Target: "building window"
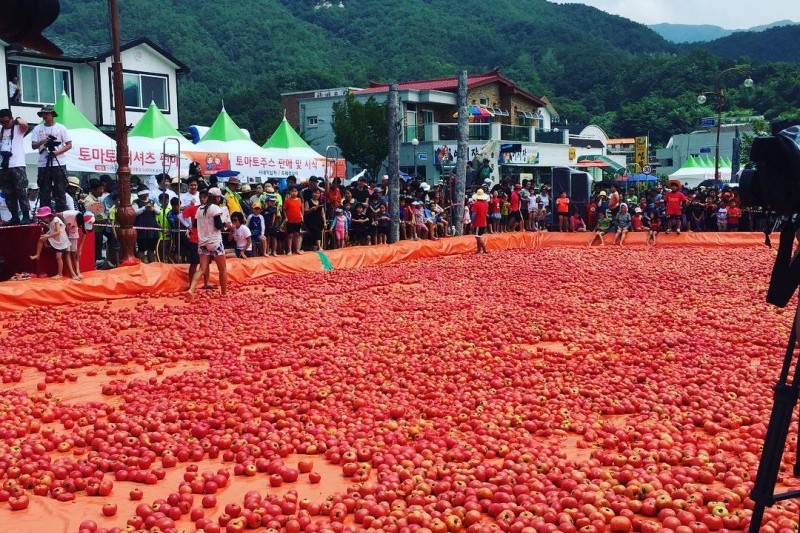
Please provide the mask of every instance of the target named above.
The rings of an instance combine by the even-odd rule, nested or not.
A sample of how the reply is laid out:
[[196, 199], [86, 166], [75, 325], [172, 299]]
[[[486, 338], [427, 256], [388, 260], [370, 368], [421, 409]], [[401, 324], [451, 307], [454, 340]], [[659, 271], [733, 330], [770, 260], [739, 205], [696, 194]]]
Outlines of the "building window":
[[307, 119], [307, 126], [310, 127], [317, 127], [319, 121], [317, 116], [308, 116]]
[[434, 111], [432, 110], [426, 109], [421, 111], [421, 116], [423, 125], [424, 124], [430, 124], [434, 122]]
[[537, 116], [533, 112], [525, 111], [518, 111], [517, 116], [518, 117], [519, 125], [524, 126], [537, 126]]
[[480, 97], [482, 98], [479, 98], [479, 105], [484, 106], [488, 106], [488, 98], [484, 97]]
[[26, 65], [20, 65], [19, 72], [21, 95], [21, 103], [28, 104], [54, 104], [62, 92], [71, 93], [70, 80], [70, 71], [49, 67]]
[[141, 110], [146, 109], [153, 101], [162, 111], [169, 112], [169, 102], [166, 76], [125, 72], [123, 74], [123, 84], [125, 104], [127, 109]]

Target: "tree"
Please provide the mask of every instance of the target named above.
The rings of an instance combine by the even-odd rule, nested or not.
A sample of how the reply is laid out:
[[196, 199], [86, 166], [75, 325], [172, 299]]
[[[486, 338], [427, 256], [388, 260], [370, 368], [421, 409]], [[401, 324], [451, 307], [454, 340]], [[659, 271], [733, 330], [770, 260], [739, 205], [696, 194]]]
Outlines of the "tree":
[[769, 124], [764, 120], [755, 120], [751, 122], [753, 129], [753, 133], [743, 133], [741, 139], [741, 144], [739, 162], [743, 165], [750, 163], [750, 152], [752, 147], [753, 141], [756, 137], [761, 137], [769, 135]]
[[335, 137], [335, 142], [341, 150], [342, 156], [349, 162], [367, 169], [373, 177], [377, 175], [383, 162], [387, 157], [389, 152], [387, 103], [378, 103], [373, 96], [363, 103], [356, 100], [353, 94], [349, 93], [342, 102], [335, 102], [333, 108], [333, 122], [332, 127]]

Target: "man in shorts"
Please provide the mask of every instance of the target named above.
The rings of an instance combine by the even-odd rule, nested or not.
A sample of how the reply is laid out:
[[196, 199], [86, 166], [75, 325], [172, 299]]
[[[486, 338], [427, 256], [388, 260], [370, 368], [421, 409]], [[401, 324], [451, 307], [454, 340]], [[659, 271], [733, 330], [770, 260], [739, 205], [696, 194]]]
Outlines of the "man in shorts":
[[488, 253], [483, 238], [485, 232], [488, 224], [488, 201], [490, 197], [485, 192], [483, 188], [479, 188], [472, 197], [473, 202], [471, 208], [472, 215], [471, 222], [476, 239], [477, 249], [476, 253]]
[[671, 190], [664, 195], [664, 201], [666, 205], [666, 213], [668, 220], [666, 233], [671, 233], [676, 227], [676, 233], [680, 236], [682, 221], [683, 209], [688, 199], [679, 189], [680, 184], [676, 181], [671, 181], [670, 186]]
[[[198, 237], [196, 221], [197, 211], [201, 205], [205, 205], [208, 198], [208, 190], [203, 190], [199, 192], [198, 200], [200, 204], [191, 203], [182, 210], [180, 217], [181, 224], [188, 229], [188, 236], [185, 242], [187, 254], [187, 261], [189, 265], [189, 280], [193, 279], [199, 264], [198, 241]], [[204, 287], [208, 286], [208, 277], [206, 277]]]

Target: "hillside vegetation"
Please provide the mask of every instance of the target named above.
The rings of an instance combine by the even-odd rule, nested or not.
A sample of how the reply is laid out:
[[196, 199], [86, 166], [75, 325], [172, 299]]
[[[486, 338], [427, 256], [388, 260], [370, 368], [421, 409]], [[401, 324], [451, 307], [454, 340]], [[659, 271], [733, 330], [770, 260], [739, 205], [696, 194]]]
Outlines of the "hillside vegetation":
[[[179, 83], [182, 126], [210, 123], [219, 111], [221, 100], [240, 126], [250, 129], [259, 143], [271, 132], [281, 118], [280, 92], [338, 86], [364, 86], [372, 79], [384, 82], [456, 75], [462, 68], [475, 73], [497, 68], [533, 94], [547, 95], [574, 130], [579, 124], [598, 123], [612, 135], [632, 136], [649, 132], [654, 142], [665, 142], [673, 131], [697, 128], [698, 118], [712, 114], [710, 106], [697, 106], [696, 94], [713, 83], [713, 73], [733, 64], [701, 49], [684, 52], [645, 26], [580, 4], [555, 4], [542, 0], [495, 0], [489, 13], [481, 0], [415, 0], [347, 0], [317, 9], [317, 0], [242, 0], [234, 3], [203, 0], [127, 0], [120, 4], [123, 38], [149, 37], [189, 65], [194, 71]], [[738, 115], [747, 110], [772, 118], [783, 113], [800, 114], [800, 71], [796, 65], [760, 64], [753, 68], [756, 90], [729, 92], [730, 108]], [[62, 14], [47, 34], [86, 44], [109, 43], [105, 0], [74, 0], [62, 3]]]

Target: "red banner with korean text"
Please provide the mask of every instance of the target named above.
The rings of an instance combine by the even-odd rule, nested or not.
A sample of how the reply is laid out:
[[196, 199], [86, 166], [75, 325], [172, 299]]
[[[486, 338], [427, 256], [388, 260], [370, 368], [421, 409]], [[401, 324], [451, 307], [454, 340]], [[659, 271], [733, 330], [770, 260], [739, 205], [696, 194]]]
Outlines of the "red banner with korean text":
[[181, 153], [193, 161], [200, 163], [203, 170], [204, 175], [208, 176], [222, 170], [239, 170], [231, 167], [230, 157], [227, 152], [202, 152], [184, 151]]

